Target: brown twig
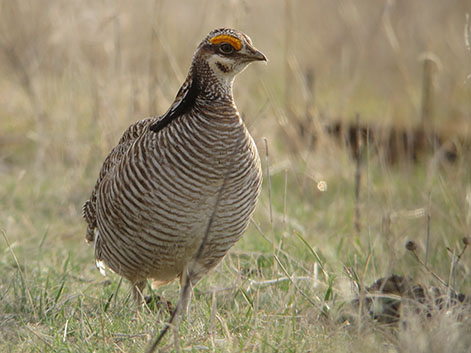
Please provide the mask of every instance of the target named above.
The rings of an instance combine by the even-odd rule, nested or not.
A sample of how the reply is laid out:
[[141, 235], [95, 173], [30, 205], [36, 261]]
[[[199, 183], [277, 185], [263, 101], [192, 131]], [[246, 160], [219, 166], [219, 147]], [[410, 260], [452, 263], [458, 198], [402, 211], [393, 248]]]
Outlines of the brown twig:
[[360, 198], [361, 176], [361, 160], [362, 152], [361, 133], [359, 125], [359, 114], [356, 115], [355, 140], [351, 142], [355, 144], [356, 153], [355, 157], [356, 161], [355, 178], [355, 219], [354, 224], [356, 232], [360, 233], [361, 229], [360, 212]]
[[412, 252], [416, 260], [434, 277], [443, 285], [446, 287], [450, 286], [442, 279], [426, 264], [420, 258], [416, 252], [417, 246], [414, 241], [408, 241], [406, 244], [406, 249]]

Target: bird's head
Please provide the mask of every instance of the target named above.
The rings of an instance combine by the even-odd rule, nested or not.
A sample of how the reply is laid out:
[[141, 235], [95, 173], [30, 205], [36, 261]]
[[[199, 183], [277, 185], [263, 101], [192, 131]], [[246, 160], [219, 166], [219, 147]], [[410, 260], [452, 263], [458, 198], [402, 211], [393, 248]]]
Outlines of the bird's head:
[[232, 84], [235, 76], [240, 72], [250, 63], [254, 61], [267, 61], [266, 56], [254, 47], [250, 38], [243, 33], [233, 29], [221, 28], [212, 31], [199, 45], [193, 57], [193, 61], [187, 77], [180, 89], [172, 105], [159, 121], [150, 127], [152, 131], [157, 132], [164, 128], [174, 119], [192, 108], [198, 99], [206, 102], [210, 99], [212, 106], [217, 99], [225, 104], [230, 102], [236, 111], [232, 95]]
[[239, 73], [250, 63], [254, 61], [267, 61], [266, 56], [254, 47], [250, 38], [243, 33], [233, 29], [225, 28], [222, 28], [211, 31], [209, 34], [201, 43], [196, 51], [194, 59], [198, 62], [207, 64], [203, 70], [202, 74], [208, 74], [207, 70], [223, 84], [232, 82], [235, 76]]

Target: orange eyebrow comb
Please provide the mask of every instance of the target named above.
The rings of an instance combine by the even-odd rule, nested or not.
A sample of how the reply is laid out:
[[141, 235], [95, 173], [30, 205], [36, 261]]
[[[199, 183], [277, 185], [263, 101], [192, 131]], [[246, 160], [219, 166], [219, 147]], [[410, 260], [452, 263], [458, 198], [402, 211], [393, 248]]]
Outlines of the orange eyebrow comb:
[[232, 45], [236, 50], [240, 50], [242, 48], [242, 44], [240, 40], [237, 38], [230, 35], [221, 34], [210, 39], [211, 44], [219, 44], [223, 42], [226, 42]]

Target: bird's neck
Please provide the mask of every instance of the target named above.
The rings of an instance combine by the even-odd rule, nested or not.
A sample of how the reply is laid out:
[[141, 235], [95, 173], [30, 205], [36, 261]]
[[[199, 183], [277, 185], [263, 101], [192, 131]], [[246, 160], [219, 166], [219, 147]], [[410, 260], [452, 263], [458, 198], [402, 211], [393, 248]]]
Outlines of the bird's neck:
[[202, 63], [200, 62], [196, 65], [194, 64], [190, 72], [193, 76], [193, 83], [197, 91], [197, 101], [206, 101], [218, 105], [234, 105], [233, 90], [233, 85], [234, 77], [223, 77], [225, 76], [218, 77], [206, 62]]

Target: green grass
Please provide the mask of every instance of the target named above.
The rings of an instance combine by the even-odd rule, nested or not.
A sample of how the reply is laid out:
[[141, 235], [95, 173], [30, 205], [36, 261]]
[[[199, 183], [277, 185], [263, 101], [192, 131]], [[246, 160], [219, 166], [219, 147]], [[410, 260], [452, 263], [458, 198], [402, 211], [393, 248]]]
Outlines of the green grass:
[[[419, 244], [419, 254], [423, 256], [425, 236], [425, 217], [413, 218], [399, 215], [392, 218], [389, 238], [382, 230], [382, 214], [427, 206], [429, 194], [431, 199], [432, 237], [429, 264], [447, 282], [451, 258], [445, 247], [461, 249], [465, 212], [459, 213], [465, 196], [452, 185], [460, 181], [465, 186], [469, 180], [469, 171], [458, 172], [453, 168], [440, 170], [430, 181], [431, 188], [424, 190], [424, 174], [418, 167], [407, 170], [386, 170], [370, 177], [370, 197], [362, 193], [363, 230], [357, 235], [353, 227], [353, 184], [350, 178], [339, 176], [327, 178], [328, 190], [322, 194], [309, 184], [303, 194], [291, 171], [272, 175], [272, 195], [274, 223], [270, 224], [268, 210], [269, 202], [266, 182], [259, 207], [254, 218], [263, 234], [253, 225], [218, 268], [201, 281], [195, 290], [190, 322], [184, 322], [180, 329], [180, 345], [191, 351], [265, 351], [296, 352], [389, 351], [389, 346], [398, 347], [397, 339], [381, 333], [371, 321], [358, 336], [358, 328], [348, 326], [341, 318], [355, 292], [343, 267], [347, 266], [356, 272], [362, 285], [368, 285], [389, 271], [410, 276], [425, 284], [438, 283], [413, 258], [404, 248], [406, 240], [412, 239]], [[80, 193], [70, 185], [79, 185], [80, 175], [51, 175], [47, 178], [36, 178], [28, 173], [13, 172], [2, 176], [2, 195], [3, 232], [9, 243], [1, 242], [0, 273], [1, 351], [107, 352], [111, 351], [142, 352], [149, 338], [169, 318], [167, 313], [155, 313], [143, 307], [136, 319], [128, 285], [123, 283], [118, 290], [119, 278], [111, 273], [104, 279], [95, 268], [92, 249], [82, 241], [83, 225], [80, 221]], [[469, 253], [465, 254], [457, 270], [458, 290], [469, 293], [471, 282], [469, 274]], [[174, 283], [160, 290], [158, 294], [175, 303], [179, 295], [178, 285]], [[284, 176], [288, 176], [287, 213], [283, 216]], [[173, 351], [171, 333], [162, 345]], [[314, 278], [314, 266], [320, 262], [327, 276], [318, 268]], [[457, 330], [465, 331], [456, 320]]]
[[[434, 124], [461, 138], [470, 135], [471, 92], [464, 80], [471, 71], [471, 61], [462, 37], [466, 4], [459, 2], [444, 9], [440, 1], [418, 1], [410, 8], [400, 4], [388, 10], [400, 47], [394, 51], [384, 30], [383, 6], [374, 1], [302, 2], [293, 7], [297, 20], [292, 32], [290, 71], [285, 73], [284, 29], [271, 26], [284, 17], [284, 3], [246, 5], [233, 2], [230, 9], [211, 0], [212, 12], [205, 12], [197, 2], [184, 5], [142, 0], [137, 7], [123, 2], [94, 4], [90, 13], [84, 5], [64, 6], [53, 0], [48, 8], [23, 0], [0, 5], [0, 243], [0, 352], [143, 352], [150, 338], [163, 328], [170, 314], [144, 305], [136, 315], [128, 284], [112, 273], [103, 278], [94, 265], [93, 248], [84, 242], [85, 224], [81, 217], [81, 207], [91, 191], [102, 161], [130, 122], [166, 110], [184, 76], [196, 43], [213, 27], [236, 23], [271, 60], [266, 67], [253, 65], [236, 80], [235, 97], [259, 148], [265, 175], [261, 199], [248, 231], [216, 269], [196, 286], [189, 320], [179, 326], [180, 349], [191, 352], [469, 352], [471, 332], [469, 309], [463, 306], [433, 311], [431, 318], [404, 311], [406, 324], [388, 328], [361, 314], [351, 300], [377, 279], [396, 272], [424, 285], [441, 287], [439, 281], [404, 248], [408, 240], [418, 243], [417, 256], [425, 258], [428, 214], [431, 220], [428, 267], [445, 282], [449, 282], [453, 251], [458, 254], [463, 248], [462, 238], [471, 234], [471, 175], [469, 150], [464, 149], [457, 163], [449, 164], [430, 154], [415, 165], [404, 161], [392, 166], [371, 149], [364, 155], [359, 203], [361, 231], [355, 230], [355, 165], [347, 149], [320, 132], [317, 145], [312, 150], [295, 132], [308, 103], [303, 80], [305, 69], [313, 69], [316, 75], [315, 104], [308, 110], [320, 126], [338, 117], [350, 122], [358, 111], [362, 119], [383, 126], [415, 126], [420, 115], [421, 65], [416, 58], [427, 48], [441, 60], [434, 88]], [[471, 255], [467, 249], [455, 267], [456, 291], [471, 294]], [[156, 293], [175, 304], [179, 297], [179, 285], [173, 282]], [[292, 115], [288, 114], [283, 97], [288, 80], [294, 93]], [[160, 347], [165, 352], [175, 351], [172, 329]], [[267, 179], [264, 137], [270, 148], [270, 186]], [[155, 5], [179, 15], [173, 19], [153, 10]], [[155, 54], [156, 69], [149, 70], [149, 59]], [[151, 42], [151, 27], [158, 31], [158, 40]], [[364, 42], [379, 50], [369, 51]], [[11, 61], [11, 52], [21, 59]], [[322, 180], [327, 190], [317, 187]]]

